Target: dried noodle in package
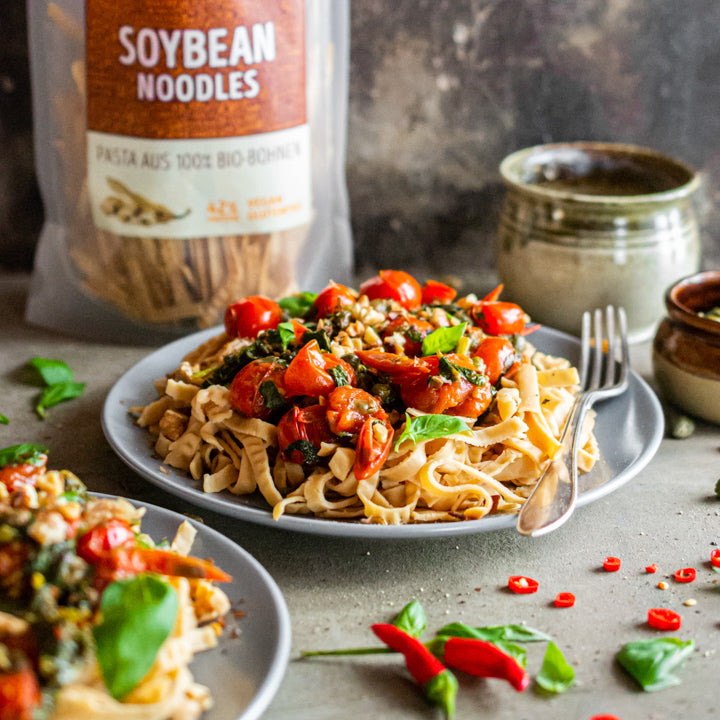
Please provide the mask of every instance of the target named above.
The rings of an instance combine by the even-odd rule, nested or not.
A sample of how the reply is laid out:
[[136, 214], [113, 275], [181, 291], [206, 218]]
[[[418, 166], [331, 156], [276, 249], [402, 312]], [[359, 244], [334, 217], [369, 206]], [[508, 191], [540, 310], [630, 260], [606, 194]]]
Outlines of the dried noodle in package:
[[227, 303], [254, 293], [279, 298], [299, 289], [319, 289], [330, 279], [348, 282], [352, 255], [347, 196], [344, 179], [349, 41], [349, 0], [69, 0], [28, 2], [37, 170], [47, 216], [37, 251], [27, 313], [29, 322], [107, 340], [153, 342], [219, 323]]

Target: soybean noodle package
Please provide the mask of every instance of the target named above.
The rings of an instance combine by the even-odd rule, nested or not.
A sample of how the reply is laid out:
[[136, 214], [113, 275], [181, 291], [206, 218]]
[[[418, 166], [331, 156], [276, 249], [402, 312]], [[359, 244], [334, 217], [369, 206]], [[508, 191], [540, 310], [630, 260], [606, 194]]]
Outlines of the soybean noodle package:
[[155, 343], [221, 322], [226, 305], [248, 294], [280, 298], [298, 290], [319, 290], [330, 279], [348, 283], [351, 271], [352, 247], [345, 175], [350, 0], [28, 0], [36, 162], [46, 219], [38, 245], [26, 316], [33, 323], [102, 340]]

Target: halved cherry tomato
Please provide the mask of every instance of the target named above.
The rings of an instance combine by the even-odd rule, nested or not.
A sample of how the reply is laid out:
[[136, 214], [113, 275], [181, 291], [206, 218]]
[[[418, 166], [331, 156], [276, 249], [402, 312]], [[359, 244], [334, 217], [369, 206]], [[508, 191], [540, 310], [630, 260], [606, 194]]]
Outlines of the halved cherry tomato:
[[664, 608], [652, 608], [648, 610], [648, 624], [653, 628], [658, 630], [669, 631], [678, 630], [681, 626], [682, 619], [680, 615], [674, 611]]
[[354, 304], [357, 300], [356, 294], [352, 290], [341, 284], [331, 282], [328, 286], [319, 293], [314, 302], [318, 317], [327, 317], [343, 307]]
[[378, 275], [370, 278], [361, 284], [359, 289], [360, 295], [365, 295], [370, 299], [393, 299], [409, 310], [418, 308], [422, 301], [422, 289], [419, 283], [412, 276], [405, 272], [392, 270], [381, 270]]
[[328, 426], [325, 406], [318, 404], [302, 407], [295, 406], [282, 417], [278, 424], [278, 446], [280, 451], [287, 460], [300, 464], [305, 463], [307, 458], [299, 449], [292, 449], [289, 456], [286, 451], [289, 446], [298, 441], [307, 441], [315, 450], [319, 450], [321, 443], [329, 440], [333, 437]]
[[279, 361], [259, 359], [251, 362], [238, 372], [232, 382], [230, 389], [230, 402], [238, 410], [248, 417], [252, 417], [267, 420], [278, 410], [273, 407], [268, 407], [266, 395], [262, 393], [264, 384], [269, 382], [274, 384], [280, 397], [284, 398], [285, 391], [284, 382], [285, 367]]
[[46, 457], [42, 456], [44, 461], [39, 464], [23, 463], [15, 465], [10, 465], [0, 469], [0, 482], [4, 484], [11, 493], [23, 486], [28, 485], [35, 485], [40, 475], [45, 472], [45, 463]]
[[320, 351], [317, 340], [313, 340], [302, 347], [290, 363], [285, 372], [284, 379], [284, 384], [287, 395], [303, 395], [317, 397], [329, 394], [338, 384], [328, 370], [338, 367], [344, 371], [348, 384], [352, 385], [355, 381], [354, 371], [349, 364], [331, 353], [324, 353]]
[[353, 471], [358, 480], [362, 480], [371, 476], [380, 469], [388, 457], [392, 443], [393, 435], [393, 429], [388, 421], [372, 417], [365, 420], [359, 432]]
[[711, 565], [716, 568], [720, 568], [720, 549], [715, 549], [711, 551], [710, 558]]
[[538, 582], [531, 578], [525, 576], [516, 575], [508, 577], [508, 588], [515, 593], [520, 594], [530, 594], [536, 592], [538, 589]]
[[572, 607], [575, 603], [576, 598], [574, 594], [570, 592], [561, 592], [556, 595], [554, 601], [554, 605], [559, 608], [565, 608]]
[[28, 663], [24, 662], [18, 670], [11, 672], [0, 672], [0, 720], [32, 720], [35, 711], [41, 704], [41, 694], [37, 676]]
[[359, 431], [365, 421], [370, 417], [385, 419], [387, 415], [382, 407], [380, 399], [361, 389], [349, 386], [336, 387], [329, 395], [326, 414], [330, 431], [336, 434], [345, 433], [355, 434]]
[[208, 580], [218, 582], [231, 582], [233, 578], [210, 561], [188, 556], [183, 556], [171, 551], [155, 548], [131, 547], [121, 546], [102, 553], [95, 564], [96, 568], [95, 585], [98, 589], [102, 589], [112, 581], [148, 572], [164, 575]]
[[514, 346], [507, 339], [499, 337], [485, 337], [479, 344], [475, 351], [473, 351], [472, 356], [482, 359], [485, 365], [485, 373], [488, 377], [489, 382], [493, 385], [498, 381], [500, 377], [510, 369], [517, 358]]
[[119, 518], [111, 518], [103, 524], [92, 528], [79, 537], [77, 544], [77, 555], [90, 564], [95, 564], [104, 553], [124, 545], [134, 545], [136, 541], [135, 534], [127, 521]]
[[432, 280], [428, 280], [422, 288], [422, 304], [430, 304], [434, 303], [443, 304], [451, 303], [457, 295], [457, 291], [453, 288], [443, 283]]
[[513, 303], [497, 301], [488, 302], [480, 301], [473, 306], [471, 313], [476, 324], [487, 333], [491, 335], [508, 335], [522, 333], [525, 327], [525, 313], [519, 306]]
[[404, 340], [402, 347], [404, 354], [411, 357], [422, 356], [422, 340], [436, 328], [429, 322], [413, 316], [406, 317], [398, 316], [390, 321], [382, 332], [382, 336], [385, 340], [394, 335], [400, 335]]
[[688, 567], [676, 571], [673, 576], [676, 581], [682, 583], [688, 583], [693, 582], [696, 578], [696, 571], [693, 567]]
[[227, 335], [232, 338], [239, 337], [256, 338], [260, 331], [277, 328], [283, 317], [283, 311], [276, 302], [264, 296], [248, 296], [228, 306], [225, 313], [224, 322]]
[[618, 572], [621, 566], [621, 561], [618, 557], [608, 556], [603, 561], [603, 569], [608, 572]]

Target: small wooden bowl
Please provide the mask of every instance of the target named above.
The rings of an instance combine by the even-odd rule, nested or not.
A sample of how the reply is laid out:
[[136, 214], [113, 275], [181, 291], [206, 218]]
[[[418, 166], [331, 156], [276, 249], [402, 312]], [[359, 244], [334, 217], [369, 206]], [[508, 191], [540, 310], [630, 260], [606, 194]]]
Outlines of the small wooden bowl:
[[710, 422], [720, 424], [720, 322], [700, 315], [716, 307], [720, 307], [720, 269], [689, 276], [672, 285], [665, 294], [665, 303], [668, 315], [659, 325], [653, 344], [653, 365], [655, 377], [662, 393], [668, 401], [692, 415]]

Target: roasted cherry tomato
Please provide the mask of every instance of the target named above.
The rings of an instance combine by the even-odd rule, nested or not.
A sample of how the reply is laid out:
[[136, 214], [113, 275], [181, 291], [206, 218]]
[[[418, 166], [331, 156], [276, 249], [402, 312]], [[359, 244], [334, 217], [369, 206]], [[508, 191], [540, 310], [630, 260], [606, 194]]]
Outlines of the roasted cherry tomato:
[[514, 575], [516, 576], [510, 576], [508, 580], [508, 586], [511, 591], [518, 594], [530, 594], [536, 592], [538, 589], [538, 582], [531, 578], [524, 576]]
[[404, 355], [380, 351], [369, 351], [357, 350], [356, 354], [363, 364], [377, 371], [388, 375], [395, 380], [402, 379], [409, 380], [420, 377], [429, 378], [433, 370], [425, 357], [411, 358]]
[[420, 318], [412, 316], [406, 317], [399, 316], [389, 321], [381, 336], [385, 340], [399, 334], [404, 340], [402, 344], [402, 350], [405, 355], [412, 357], [416, 357], [422, 355], [422, 342], [425, 337], [435, 329], [431, 323]]
[[418, 308], [422, 301], [422, 289], [419, 283], [412, 276], [405, 272], [392, 270], [381, 270], [378, 275], [370, 278], [360, 285], [360, 295], [365, 295], [370, 299], [393, 299], [409, 310]]
[[316, 397], [328, 395], [338, 384], [330, 371], [335, 373], [342, 372], [347, 384], [353, 385], [355, 381], [354, 371], [349, 364], [331, 353], [321, 352], [316, 340], [312, 340], [302, 347], [290, 363], [285, 372], [284, 379], [284, 385], [288, 396], [303, 395]]
[[353, 304], [357, 301], [356, 293], [342, 284], [331, 282], [328, 286], [319, 293], [314, 302], [318, 317], [327, 317], [343, 307]]
[[276, 302], [264, 296], [249, 296], [237, 302], [228, 306], [225, 313], [225, 329], [228, 336], [232, 338], [239, 337], [255, 338], [261, 331], [276, 328], [282, 320], [283, 316], [282, 310]]
[[391, 448], [393, 436], [393, 429], [388, 421], [375, 418], [367, 418], [360, 429], [356, 449], [356, 454], [353, 469], [354, 474], [359, 481], [371, 476], [380, 469], [387, 459]]
[[493, 301], [480, 301], [473, 306], [471, 313], [476, 324], [489, 335], [508, 335], [522, 333], [525, 327], [525, 312], [517, 305], [509, 302]]
[[39, 708], [41, 701], [41, 694], [37, 678], [33, 670], [27, 662], [23, 662], [19, 669], [9, 672], [0, 672], [0, 720], [32, 720], [35, 710]]
[[383, 409], [379, 398], [359, 388], [348, 386], [336, 387], [329, 395], [326, 414], [330, 431], [336, 434], [345, 433], [355, 434], [359, 432], [364, 422], [370, 417], [385, 419], [387, 415]]
[[498, 337], [491, 337], [489, 336], [481, 340], [476, 350], [472, 353], [473, 357], [478, 357], [483, 360], [485, 367], [485, 373], [488, 377], [490, 384], [494, 385], [504, 373], [508, 371], [516, 360], [516, 353], [514, 347], [507, 339]]
[[680, 629], [682, 620], [681, 616], [674, 611], [664, 608], [652, 608], [648, 610], [648, 624], [655, 629], [665, 631], [674, 631]]
[[453, 288], [445, 284], [432, 280], [428, 280], [423, 286], [421, 295], [423, 304], [430, 304], [434, 303], [443, 304], [451, 303], [457, 295], [457, 291]]
[[22, 463], [7, 466], [0, 469], [0, 482], [4, 484], [10, 492], [14, 491], [25, 485], [35, 485], [39, 476], [45, 472], [45, 456], [42, 456], [43, 460], [40, 464]]
[[103, 554], [120, 546], [135, 544], [135, 534], [127, 521], [119, 518], [111, 518], [102, 525], [91, 528], [77, 540], [77, 555], [89, 563], [95, 565]]
[[[267, 420], [281, 407], [285, 392], [284, 381], [285, 368], [283, 364], [274, 360], [259, 359], [251, 362], [238, 372], [232, 382], [230, 389], [230, 402], [238, 410], [248, 417], [253, 417]], [[276, 404], [272, 402], [274, 397]]]
[[304, 441], [310, 444], [315, 451], [319, 450], [321, 443], [330, 440], [333, 436], [330, 431], [328, 425], [325, 406], [318, 404], [302, 407], [295, 406], [282, 417], [278, 424], [278, 446], [280, 451], [287, 460], [300, 464], [308, 462], [308, 455], [300, 448], [291, 448], [290, 453], [286, 452], [289, 447], [299, 441]]

